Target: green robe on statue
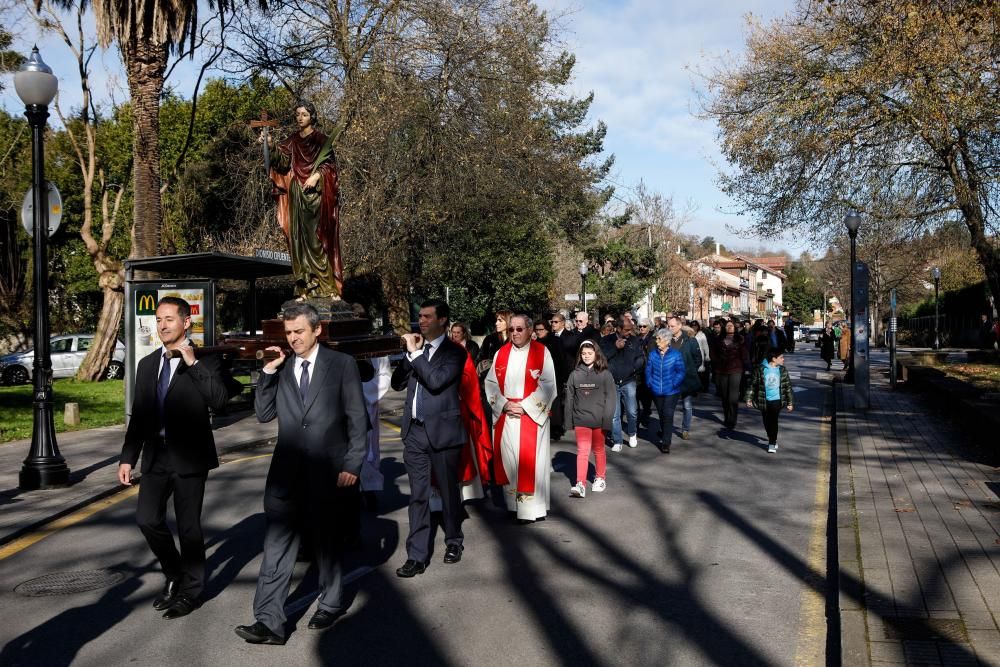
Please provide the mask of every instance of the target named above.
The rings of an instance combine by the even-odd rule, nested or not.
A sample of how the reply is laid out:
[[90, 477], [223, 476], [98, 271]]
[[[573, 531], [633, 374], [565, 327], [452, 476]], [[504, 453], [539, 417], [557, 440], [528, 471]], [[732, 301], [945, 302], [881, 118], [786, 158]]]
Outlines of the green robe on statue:
[[[341, 297], [343, 285], [343, 271], [339, 240], [339, 187], [334, 155], [326, 135], [314, 130], [304, 137], [296, 133], [279, 143], [273, 159], [270, 176], [276, 187], [275, 194], [279, 224], [287, 237], [298, 296], [306, 298], [321, 297]], [[315, 188], [306, 190], [303, 185], [311, 175], [318, 172], [321, 176]]]

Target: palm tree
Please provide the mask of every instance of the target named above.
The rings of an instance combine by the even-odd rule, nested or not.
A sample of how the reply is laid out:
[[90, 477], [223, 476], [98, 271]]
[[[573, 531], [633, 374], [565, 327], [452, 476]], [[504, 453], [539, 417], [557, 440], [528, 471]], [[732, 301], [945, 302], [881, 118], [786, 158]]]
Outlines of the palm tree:
[[[106, 49], [114, 42], [118, 45], [126, 73], [133, 111], [134, 226], [133, 255], [140, 258], [159, 254], [160, 229], [162, 220], [159, 133], [159, 112], [169, 55], [190, 37], [192, 46], [197, 19], [197, 0], [78, 0], [82, 5], [92, 4], [100, 43]], [[209, 0], [209, 6], [225, 13], [232, 5], [234, 0]], [[74, 6], [77, 0], [56, 0], [65, 9]], [[35, 0], [37, 9], [43, 0]], [[257, 0], [262, 8], [265, 0]]]

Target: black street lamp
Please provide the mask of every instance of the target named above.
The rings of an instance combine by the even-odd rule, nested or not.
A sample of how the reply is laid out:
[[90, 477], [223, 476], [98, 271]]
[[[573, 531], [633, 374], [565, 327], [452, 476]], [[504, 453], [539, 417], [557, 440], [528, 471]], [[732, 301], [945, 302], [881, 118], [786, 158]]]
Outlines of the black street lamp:
[[940, 349], [939, 320], [939, 286], [941, 274], [940, 268], [935, 266], [931, 271], [935, 286], [935, 302], [934, 347], [935, 351]]
[[19, 477], [19, 487], [24, 490], [65, 486], [69, 480], [69, 468], [58, 451], [53, 418], [52, 368], [50, 350], [47, 241], [48, 237], [48, 188], [44, 176], [43, 134], [48, 116], [48, 107], [57, 93], [58, 83], [50, 68], [44, 63], [36, 46], [15, 76], [15, 90], [26, 106], [25, 113], [32, 131], [33, 203], [33, 276], [35, 305], [33, 378], [34, 414], [31, 449], [23, 464]]
[[581, 292], [580, 296], [583, 312], [587, 313], [586, 283], [586, 278], [588, 271], [588, 267], [586, 262], [582, 262], [579, 266], [579, 271], [581, 278]]
[[851, 294], [850, 303], [850, 345], [847, 372], [846, 370], [844, 381], [853, 384], [854, 376], [855, 324], [855, 282], [854, 278], [856, 259], [856, 241], [857, 233], [862, 221], [856, 212], [852, 211], [844, 218], [844, 223], [847, 228], [850, 239], [850, 290]]

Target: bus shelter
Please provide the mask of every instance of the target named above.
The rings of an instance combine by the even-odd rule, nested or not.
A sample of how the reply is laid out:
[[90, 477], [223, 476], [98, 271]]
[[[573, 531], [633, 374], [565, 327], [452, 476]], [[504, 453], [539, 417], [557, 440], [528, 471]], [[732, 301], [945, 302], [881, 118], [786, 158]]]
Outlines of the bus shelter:
[[[156, 332], [155, 306], [158, 299], [167, 296], [177, 296], [186, 299], [192, 306], [192, 321], [191, 336], [194, 343], [200, 346], [215, 345], [215, 281], [224, 280], [246, 281], [248, 295], [244, 305], [246, 323], [258, 322], [256, 281], [262, 278], [291, 275], [291, 264], [286, 254], [265, 252], [260, 256], [250, 257], [214, 251], [131, 259], [125, 261], [125, 299], [124, 328], [126, 348], [125, 378], [126, 420], [129, 419], [133, 396], [135, 371], [138, 361], [160, 345]], [[136, 278], [137, 272], [142, 272], [143, 278]], [[257, 327], [251, 327], [251, 336]]]

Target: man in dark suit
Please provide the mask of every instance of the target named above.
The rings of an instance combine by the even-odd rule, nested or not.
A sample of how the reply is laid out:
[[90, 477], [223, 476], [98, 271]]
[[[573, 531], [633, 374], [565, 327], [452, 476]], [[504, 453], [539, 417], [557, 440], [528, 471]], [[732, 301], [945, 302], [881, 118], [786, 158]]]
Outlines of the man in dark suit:
[[[208, 409], [221, 411], [230, 397], [217, 358], [210, 355], [197, 360], [186, 334], [191, 325], [190, 305], [181, 298], [163, 297], [156, 307], [157, 328], [162, 347], [142, 359], [137, 366], [132, 410], [120, 459], [118, 478], [123, 485], [130, 486], [133, 469], [142, 453], [141, 478], [136, 516], [136, 520], [152, 551], [160, 562], [166, 581], [163, 591], [152, 605], [168, 619], [185, 616], [197, 608], [204, 584], [205, 549], [200, 518], [208, 471], [219, 466]], [[172, 494], [180, 546], [179, 553], [165, 519], [167, 503]]]
[[330, 512], [344, 507], [342, 491], [356, 485], [367, 446], [368, 421], [357, 363], [350, 356], [334, 351], [319, 342], [322, 327], [317, 310], [305, 302], [283, 310], [286, 339], [294, 354], [289, 364], [281, 347], [267, 347], [279, 356], [263, 367], [255, 399], [255, 409], [260, 423], [279, 419], [279, 432], [263, 495], [267, 523], [262, 562], [254, 600], [255, 624], [238, 626], [234, 632], [251, 644], [285, 644], [285, 605], [301, 535], [307, 532], [318, 565], [320, 590], [318, 608], [309, 621], [309, 629], [327, 629], [343, 611], [339, 537], [334, 529], [337, 522]]
[[579, 344], [582, 340], [576, 331], [566, 327], [566, 320], [564, 315], [560, 312], [556, 310], [549, 321], [552, 327], [552, 333], [558, 340], [562, 348], [565, 364], [568, 371], [567, 375], [575, 369]]
[[445, 336], [450, 313], [448, 304], [436, 298], [422, 303], [418, 316], [419, 334], [404, 334], [407, 353], [393, 374], [391, 382], [393, 389], [407, 391], [401, 431], [404, 445], [404, 462], [410, 483], [409, 532], [406, 544], [408, 560], [395, 572], [398, 576], [408, 578], [423, 573], [428, 562], [431, 548], [431, 534], [429, 501], [432, 473], [437, 482], [442, 502], [445, 545], [444, 563], [459, 563], [463, 553], [462, 512], [458, 468], [461, 449], [467, 438], [460, 414], [459, 387], [467, 352]]

